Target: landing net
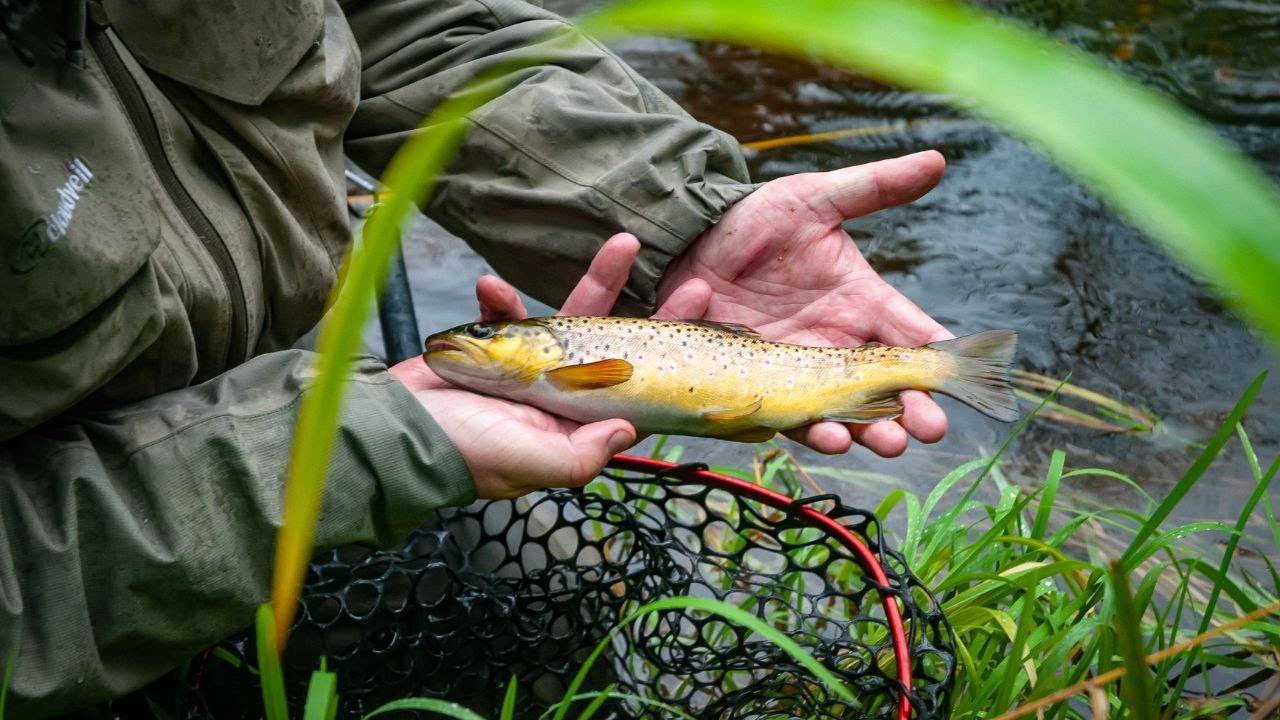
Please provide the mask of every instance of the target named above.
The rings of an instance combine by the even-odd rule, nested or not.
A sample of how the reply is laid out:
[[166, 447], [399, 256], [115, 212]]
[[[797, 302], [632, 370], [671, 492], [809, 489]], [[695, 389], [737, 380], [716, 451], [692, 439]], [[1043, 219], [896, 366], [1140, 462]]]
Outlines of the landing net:
[[[798, 643], [854, 692], [855, 704], [840, 700], [803, 665], [766, 639], [700, 610], [670, 609], [647, 616], [616, 633], [579, 693], [612, 688], [617, 695], [600, 708], [595, 718], [674, 717], [660, 702], [698, 718], [945, 718], [956, 669], [951, 632], [936, 600], [908, 569], [901, 555], [885, 546], [874, 515], [827, 495], [798, 500], [693, 464], [680, 465], [620, 455], [602, 477], [583, 490], [563, 490], [446, 512], [394, 550], [346, 547], [329, 552], [312, 566], [285, 657], [291, 699], [301, 707], [308, 675], [323, 657], [339, 677], [340, 717], [356, 718], [391, 700], [416, 696], [453, 699], [486, 717], [496, 717], [508, 680], [518, 677], [520, 717], [537, 717], [559, 700], [591, 651], [621, 619], [651, 600], [681, 596], [718, 599], [744, 609]], [[227, 718], [260, 717], [252, 644], [247, 634], [199, 660], [189, 679], [188, 717]], [[575, 718], [588, 701], [580, 701], [569, 716]]]

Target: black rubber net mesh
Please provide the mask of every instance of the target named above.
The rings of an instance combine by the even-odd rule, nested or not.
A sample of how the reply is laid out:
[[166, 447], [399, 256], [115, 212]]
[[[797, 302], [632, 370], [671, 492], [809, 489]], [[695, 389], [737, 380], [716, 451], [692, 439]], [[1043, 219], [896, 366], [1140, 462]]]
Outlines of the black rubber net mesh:
[[[881, 603], [881, 591], [897, 597], [908, 634], [913, 667], [912, 718], [945, 717], [955, 670], [950, 631], [937, 603], [895, 553], [882, 545], [871, 513], [846, 507], [830, 496], [807, 502], [855, 530], [878, 556], [889, 577], [888, 587], [876, 587], [845, 547], [797, 517], [690, 479], [688, 466], [666, 475], [609, 472], [586, 489], [557, 491], [445, 513], [393, 550], [341, 547], [313, 564], [284, 660], [291, 700], [301, 705], [309, 673], [323, 656], [339, 677], [340, 717], [357, 718], [388, 701], [415, 696], [453, 699], [486, 717], [495, 717], [510, 677], [518, 677], [520, 717], [537, 717], [558, 700], [595, 646], [624, 618], [650, 600], [683, 596], [719, 599], [750, 612], [794, 640], [856, 693], [856, 705], [840, 701], [807, 669], [769, 640], [700, 610], [670, 609], [644, 616], [616, 633], [578, 693], [606, 689], [630, 696], [607, 701], [594, 717], [672, 717], [675, 713], [651, 703], [664, 702], [698, 718], [896, 718], [900, 692], [894, 652]], [[186, 716], [209, 718], [261, 717], [251, 638], [247, 633], [198, 660], [185, 676]]]

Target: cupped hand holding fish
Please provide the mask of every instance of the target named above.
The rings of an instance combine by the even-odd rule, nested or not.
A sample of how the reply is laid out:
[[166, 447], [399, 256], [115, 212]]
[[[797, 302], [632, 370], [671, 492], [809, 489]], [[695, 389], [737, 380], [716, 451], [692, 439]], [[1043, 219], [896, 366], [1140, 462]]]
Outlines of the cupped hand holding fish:
[[[528, 405], [458, 389], [438, 377], [419, 356], [394, 365], [389, 372], [414, 394], [453, 442], [470, 469], [478, 498], [514, 498], [539, 488], [580, 486], [595, 478], [611, 456], [636, 443], [636, 429], [625, 420], [611, 420], [582, 424], [553, 415]], [[639, 248], [633, 236], [619, 234], [605, 244], [562, 308], [561, 315], [605, 315], [612, 309]], [[481, 279], [476, 288], [481, 320], [521, 319], [527, 315], [513, 287], [492, 276]], [[702, 314], [711, 291], [704, 283], [694, 282], [670, 295], [658, 315], [670, 318]]]
[[[939, 153], [930, 151], [829, 172], [794, 175], [771, 181], [733, 206], [717, 224], [701, 236], [668, 269], [659, 287], [658, 302], [670, 299], [693, 283], [711, 291], [704, 314], [685, 316], [750, 326], [766, 340], [812, 346], [856, 347], [872, 341], [906, 348], [949, 339], [954, 336], [881, 278], [870, 266], [841, 225], [847, 220], [911, 201], [930, 191], [941, 179], [946, 164]], [[912, 390], [901, 393], [903, 412], [899, 418], [869, 424], [821, 422], [790, 432], [790, 436], [822, 452], [846, 452], [853, 440], [888, 458], [904, 452], [909, 435], [923, 442], [937, 442], [947, 431], [946, 415], [926, 394]]]

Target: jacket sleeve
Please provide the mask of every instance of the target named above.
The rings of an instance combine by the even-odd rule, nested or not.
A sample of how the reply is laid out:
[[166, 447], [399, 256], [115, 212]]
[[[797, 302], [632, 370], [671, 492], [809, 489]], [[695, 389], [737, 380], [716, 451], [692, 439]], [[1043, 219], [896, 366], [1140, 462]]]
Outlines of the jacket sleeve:
[[520, 0], [356, 0], [345, 4], [348, 21], [362, 50], [362, 100], [346, 137], [347, 153], [368, 171], [378, 175], [402, 142], [441, 101], [479, 75], [507, 61], [534, 56], [538, 64], [503, 78], [508, 90], [473, 114], [467, 140], [423, 211], [472, 245], [500, 273], [539, 300], [558, 306], [604, 240], [621, 230], [636, 234], [644, 247], [617, 309], [638, 314], [652, 308], [657, 284], [668, 263], [732, 204], [753, 190], [738, 144], [732, 137], [696, 120], [598, 43], [586, 38], [570, 47], [551, 48], [549, 40], [576, 32], [564, 19]]
[[[261, 356], [206, 383], [75, 420], [57, 421], [0, 443], [0, 653], [19, 647], [9, 701], [12, 717], [45, 717], [138, 688], [200, 649], [251, 623], [253, 608], [267, 597], [283, 484], [297, 411], [313, 370], [311, 353], [287, 351]], [[362, 541], [390, 544], [417, 527], [428, 509], [471, 502], [474, 491], [465, 463], [421, 405], [375, 361], [363, 360], [351, 376], [316, 540], [323, 547]]]

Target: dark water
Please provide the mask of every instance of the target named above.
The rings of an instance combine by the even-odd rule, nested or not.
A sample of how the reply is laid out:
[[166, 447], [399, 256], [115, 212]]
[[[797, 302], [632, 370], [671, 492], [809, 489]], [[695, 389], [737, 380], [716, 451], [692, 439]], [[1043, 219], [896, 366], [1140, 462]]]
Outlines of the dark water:
[[[1006, 473], [1033, 482], [1056, 447], [1068, 452], [1068, 468], [1102, 466], [1125, 473], [1159, 499], [1196, 456], [1195, 440], [1207, 439], [1257, 373], [1276, 366], [1275, 356], [1188, 272], [1032, 149], [984, 122], [961, 116], [937, 97], [886, 87], [848, 73], [738, 47], [644, 37], [616, 44], [623, 57], [701, 119], [731, 132], [743, 142], [856, 126], [896, 126], [870, 136], [755, 153], [749, 158], [755, 180], [841, 167], [929, 148], [941, 150], [949, 160], [948, 176], [934, 192], [916, 203], [852, 222], [847, 226], [874, 266], [918, 304], [957, 333], [1009, 326], [1021, 332], [1020, 367], [1057, 377], [1070, 372], [1075, 383], [1152, 410], [1164, 423], [1153, 435], [1114, 435], [1038, 421], [1012, 446]], [[1101, 56], [1118, 69], [1175, 96], [1275, 177], [1280, 177], [1280, 4], [1231, 0], [1139, 3], [1078, 0], [1028, 0], [985, 4]], [[947, 470], [979, 453], [997, 448], [1010, 429], [948, 401], [952, 432], [937, 446], [914, 445], [902, 459], [882, 460], [863, 450], [835, 459], [799, 451], [804, 463], [839, 466], [868, 473], [865, 482], [824, 481], [853, 502], [873, 505], [895, 485], [926, 493]], [[466, 321], [475, 313], [470, 287], [485, 265], [461, 244], [424, 220], [408, 248], [421, 324], [431, 330]], [[1179, 510], [1180, 518], [1234, 519], [1252, 484], [1240, 446], [1233, 442]], [[1274, 378], [1255, 404], [1246, 424], [1264, 465], [1280, 448], [1280, 378]], [[742, 465], [750, 461], [751, 447], [707, 441], [683, 441], [688, 459]], [[1087, 480], [1074, 485], [1087, 497], [1140, 509], [1134, 492], [1112, 480]], [[547, 7], [569, 15], [589, 5], [589, 0], [548, 0]], [[1259, 513], [1252, 534], [1262, 538]]]

